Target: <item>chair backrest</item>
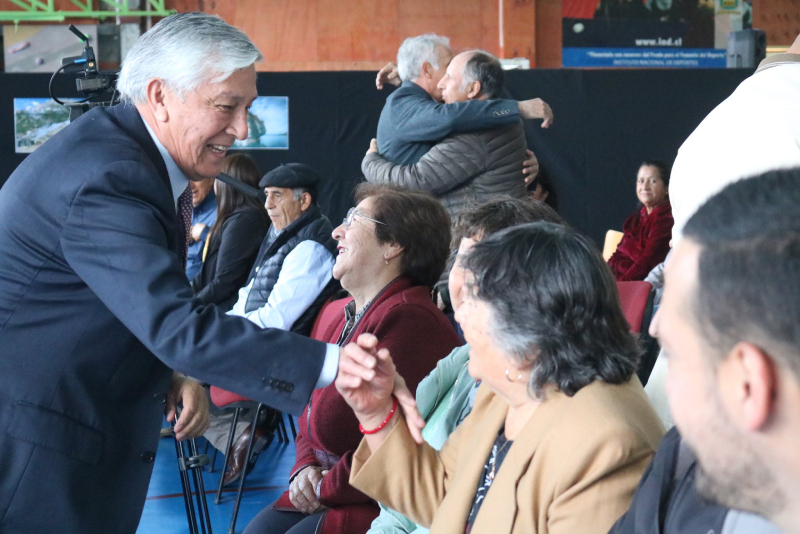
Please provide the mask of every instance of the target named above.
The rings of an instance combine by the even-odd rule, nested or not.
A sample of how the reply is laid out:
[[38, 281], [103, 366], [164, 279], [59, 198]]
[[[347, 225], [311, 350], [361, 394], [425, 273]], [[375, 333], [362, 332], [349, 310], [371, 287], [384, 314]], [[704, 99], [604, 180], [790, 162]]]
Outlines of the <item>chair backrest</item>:
[[335, 318], [340, 316], [344, 307], [351, 299], [348, 298], [333, 300], [336, 295], [332, 295], [322, 307], [313, 325], [310, 335], [312, 339], [320, 340], [328, 326]]
[[612, 230], [608, 230], [606, 234], [603, 250], [602, 254], [605, 261], [609, 260], [616, 250], [616, 249], [623, 237], [623, 233], [618, 231]]
[[649, 282], [639, 281], [616, 281], [622, 310], [630, 326], [630, 331], [637, 334], [641, 332], [647, 309], [652, 286]]

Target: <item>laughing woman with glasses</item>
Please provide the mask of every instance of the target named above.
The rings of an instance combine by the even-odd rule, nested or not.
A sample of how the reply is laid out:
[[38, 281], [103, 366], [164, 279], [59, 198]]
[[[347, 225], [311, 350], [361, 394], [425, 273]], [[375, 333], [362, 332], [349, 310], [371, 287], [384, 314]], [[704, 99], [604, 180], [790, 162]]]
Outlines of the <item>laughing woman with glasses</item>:
[[[374, 334], [391, 353], [398, 370], [413, 393], [419, 381], [433, 369], [438, 361], [461, 343], [451, 325], [431, 300], [431, 288], [442, 274], [449, 251], [449, 216], [440, 203], [428, 193], [364, 184], [356, 190], [357, 206], [349, 211], [342, 224], [332, 232], [338, 243], [338, 253], [332, 274], [353, 297], [332, 303], [343, 311], [320, 329], [322, 341], [344, 345], [364, 333]], [[298, 424], [296, 463], [291, 472], [289, 490], [257, 516], [246, 529], [244, 534], [365, 533], [379, 512], [378, 503], [349, 485], [352, 455], [361, 438], [358, 421], [333, 384], [315, 391]]]

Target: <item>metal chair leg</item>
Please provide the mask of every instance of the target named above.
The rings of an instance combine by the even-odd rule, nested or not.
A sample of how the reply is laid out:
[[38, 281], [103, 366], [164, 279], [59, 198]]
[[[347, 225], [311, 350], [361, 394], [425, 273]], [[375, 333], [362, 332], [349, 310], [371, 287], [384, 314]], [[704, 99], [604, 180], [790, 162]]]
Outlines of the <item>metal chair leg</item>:
[[[205, 492], [204, 481], [202, 475], [202, 467], [193, 469], [192, 470], [194, 478], [196, 491], [196, 497], [199, 513], [201, 530], [203, 534], [212, 534], [212, 531], [207, 501]], [[190, 439], [188, 443], [189, 451], [193, 457], [198, 457], [195, 439]]]
[[295, 442], [297, 438], [297, 433], [292, 415], [287, 413], [286, 415], [287, 415], [290, 425], [292, 433], [293, 439]]
[[251, 425], [252, 430], [249, 437], [248, 446], [245, 457], [245, 461], [242, 474], [239, 481], [239, 485], [235, 502], [231, 521], [229, 529], [229, 534], [235, 534], [235, 525], [239, 510], [244, 483], [247, 473], [247, 469], [249, 465], [253, 449], [255, 433], [255, 428], [258, 422], [260, 412], [266, 406], [262, 404], [259, 404], [252, 422]]
[[234, 417], [230, 428], [227, 446], [223, 462], [223, 466], [220, 472], [220, 477], [218, 489], [215, 499], [215, 504], [220, 504], [223, 486], [223, 482], [227, 464], [227, 460], [233, 444], [236, 425], [237, 424], [241, 408], [235, 408]]
[[285, 443], [289, 443], [289, 439], [288, 434], [282, 412], [278, 412], [279, 422], [278, 429], [279, 431], [280, 441]]
[[215, 463], [218, 451], [215, 447], [214, 449], [209, 468], [209, 473], [213, 473], [215, 469]]
[[[183, 469], [179, 470], [185, 505], [190, 534], [198, 534], [197, 521], [195, 514], [194, 506], [191, 500], [191, 488], [188, 473]], [[184, 450], [182, 444], [175, 439], [175, 444], [179, 465], [185, 457]]]

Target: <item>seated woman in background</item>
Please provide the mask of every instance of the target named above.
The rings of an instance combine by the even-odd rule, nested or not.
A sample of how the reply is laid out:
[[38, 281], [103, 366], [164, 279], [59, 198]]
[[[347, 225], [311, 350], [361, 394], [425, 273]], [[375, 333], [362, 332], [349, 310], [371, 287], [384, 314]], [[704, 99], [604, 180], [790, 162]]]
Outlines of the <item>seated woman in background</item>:
[[[469, 374], [468, 367], [470, 345], [462, 345], [438, 362], [435, 368], [419, 385], [415, 394], [418, 408], [426, 423], [423, 433], [424, 440], [438, 451], [449, 436], [471, 411], [473, 405], [478, 384]], [[500, 230], [525, 223], [543, 221], [564, 224], [560, 216], [550, 207], [535, 199], [516, 199], [509, 198], [493, 200], [473, 208], [457, 217], [453, 227], [453, 236], [451, 247], [457, 249], [454, 265], [449, 274], [448, 288], [454, 310], [461, 306], [461, 294], [464, 283], [464, 269], [461, 263], [474, 244]], [[373, 522], [368, 534], [400, 534], [407, 533], [424, 534], [428, 530], [400, 514], [382, 505], [381, 513]]]
[[[392, 385], [399, 378], [389, 351], [374, 349], [375, 337], [363, 336], [344, 350], [335, 386], [353, 409], [366, 435], [353, 457], [351, 485], [430, 528], [430, 533], [513, 534], [604, 534], [629, 506], [632, 495], [664, 432], [635, 373], [640, 352], [620, 308], [615, 283], [595, 246], [571, 229], [550, 223], [531, 223], [503, 230], [476, 243], [463, 262], [466, 273], [461, 305], [455, 314], [470, 345], [469, 374], [481, 382], [471, 413], [438, 451], [424, 443], [417, 446], [399, 409], [393, 411]], [[358, 363], [371, 354], [377, 359], [372, 380], [363, 379], [365, 367]]]
[[669, 250], [673, 220], [668, 194], [670, 167], [659, 161], [645, 161], [640, 167], [637, 177], [636, 193], [643, 206], [623, 223], [623, 237], [608, 263], [618, 281], [643, 280], [654, 267], [664, 261]]
[[[332, 274], [353, 297], [344, 301], [343, 311], [327, 325], [321, 325], [321, 341], [344, 345], [363, 333], [374, 334], [381, 339], [380, 347], [391, 350], [397, 366], [413, 392], [419, 381], [435, 367], [436, 363], [460, 343], [453, 328], [431, 299], [431, 288], [438, 279], [447, 260], [450, 222], [448, 214], [439, 202], [427, 193], [401, 190], [393, 187], [362, 184], [356, 191], [357, 206], [349, 211], [343, 223], [332, 232], [340, 250]], [[326, 388], [315, 390], [299, 422], [296, 444], [296, 463], [291, 472], [289, 491], [255, 517], [245, 530], [246, 534], [365, 533], [379, 512], [377, 502], [349, 485], [352, 455], [360, 440], [357, 420], [332, 383]]]
[[[217, 200], [217, 218], [207, 238], [201, 270], [192, 281], [192, 287], [195, 293], [195, 300], [203, 304], [215, 304], [228, 312], [236, 302], [239, 288], [244, 284], [255, 260], [270, 223], [266, 210], [257, 198], [248, 196], [219, 180], [215, 180], [214, 189]], [[234, 154], [226, 157], [223, 172], [244, 183], [257, 189], [260, 176], [257, 165], [248, 155]]]

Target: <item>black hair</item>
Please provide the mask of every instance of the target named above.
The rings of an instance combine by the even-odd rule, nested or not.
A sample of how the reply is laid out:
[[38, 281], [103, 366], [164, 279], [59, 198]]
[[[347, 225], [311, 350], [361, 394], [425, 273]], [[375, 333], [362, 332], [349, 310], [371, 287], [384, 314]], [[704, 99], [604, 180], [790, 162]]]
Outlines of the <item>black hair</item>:
[[759, 346], [800, 375], [800, 209], [800, 168], [769, 172], [733, 183], [711, 198], [688, 220], [683, 232], [684, 236], [700, 245], [696, 292], [692, 307], [697, 321], [708, 345], [723, 357], [738, 342], [747, 341]]
[[496, 233], [475, 244], [463, 263], [472, 276], [467, 282], [467, 287], [475, 297], [485, 302], [491, 310], [491, 325], [498, 345], [521, 365], [532, 369], [529, 388], [533, 396], [541, 399], [548, 384], [570, 396], [596, 380], [617, 384], [628, 381], [636, 370], [640, 355], [639, 347], [622, 312], [614, 277], [593, 243], [569, 227], [545, 222], [537, 222], [514, 227]]
[[[216, 185], [217, 189], [216, 199], [217, 205], [217, 216], [216, 221], [212, 227], [207, 238], [209, 242], [221, 229], [224, 222], [231, 214], [242, 206], [249, 205], [259, 209], [264, 210], [263, 204], [255, 198], [245, 194], [220, 180]], [[260, 178], [260, 172], [256, 163], [252, 158], [245, 154], [237, 153], [225, 157], [223, 172], [235, 179], [257, 189]]]
[[462, 239], [467, 238], [480, 239], [503, 229], [530, 222], [543, 221], [559, 224], [565, 224], [562, 218], [550, 207], [529, 197], [521, 198], [502, 197], [473, 206], [456, 216], [452, 233], [451, 249], [457, 249]]
[[656, 168], [659, 172], [659, 176], [667, 189], [668, 189], [671, 175], [671, 165], [661, 160], [644, 160], [639, 167], [640, 168], [644, 166], [651, 166]]

